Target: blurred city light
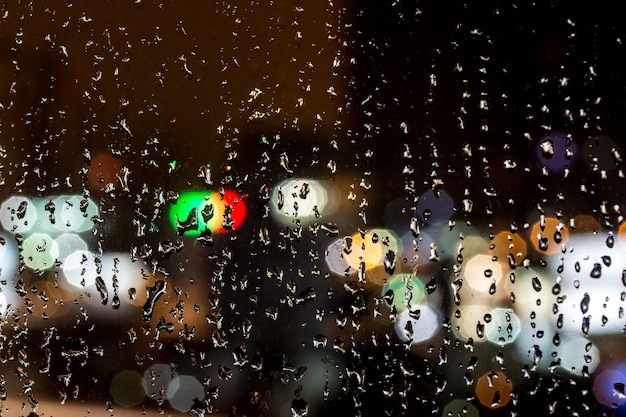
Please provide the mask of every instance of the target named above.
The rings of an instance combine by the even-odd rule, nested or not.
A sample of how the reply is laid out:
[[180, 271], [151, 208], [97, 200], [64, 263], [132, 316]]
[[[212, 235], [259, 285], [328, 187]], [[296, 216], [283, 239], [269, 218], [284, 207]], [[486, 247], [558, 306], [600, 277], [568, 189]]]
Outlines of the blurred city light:
[[25, 265], [32, 269], [41, 271], [55, 267], [55, 264], [59, 254], [57, 243], [49, 235], [40, 233], [35, 233], [24, 239], [22, 246], [22, 254]]
[[92, 252], [84, 250], [77, 250], [67, 256], [62, 266], [62, 272], [68, 282], [76, 287], [82, 288], [90, 286], [94, 284], [97, 276], [99, 275], [98, 269], [96, 265], [96, 257]]
[[319, 181], [310, 179], [288, 179], [279, 183], [273, 188], [270, 203], [271, 212], [275, 219], [286, 225], [293, 225], [295, 219], [299, 220], [304, 225], [317, 221], [323, 216], [327, 216], [334, 211], [334, 203], [328, 191], [329, 186]]
[[504, 345], [514, 342], [521, 332], [521, 323], [519, 319], [512, 309], [506, 308], [495, 308], [489, 313], [491, 321], [485, 325], [487, 339], [491, 342], [498, 345]]
[[453, 400], [445, 406], [442, 413], [442, 417], [479, 417], [479, 412], [477, 408], [471, 403], [466, 400], [462, 399]]
[[534, 223], [531, 228], [529, 238], [532, 243], [535, 250], [547, 254], [554, 254], [560, 252], [563, 245], [567, 245], [569, 237], [569, 228], [557, 218], [553, 217], [545, 217], [545, 218]]
[[98, 206], [89, 198], [85, 198], [78, 195], [72, 195], [68, 196], [60, 196], [54, 200], [55, 210], [57, 214], [57, 219], [56, 224], [59, 229], [63, 231], [81, 233], [92, 229], [94, 225], [93, 217], [99, 214]]
[[485, 316], [489, 313], [489, 309], [487, 307], [480, 304], [472, 304], [466, 305], [465, 303], [458, 309], [459, 313], [454, 315], [452, 329], [456, 337], [465, 343], [471, 339], [475, 342], [481, 343], [487, 341], [483, 331], [479, 329], [484, 328], [485, 324]]
[[203, 385], [194, 377], [190, 375], [181, 375], [173, 378], [168, 385], [166, 392], [167, 398], [171, 406], [177, 410], [187, 412], [191, 410], [193, 404], [196, 399], [200, 401], [204, 400], [205, 392]]
[[572, 166], [576, 160], [577, 152], [577, 147], [573, 140], [563, 133], [555, 133], [544, 137], [538, 141], [535, 147], [534, 154], [536, 161], [540, 168], [545, 168], [551, 173], [559, 173]]
[[572, 332], [580, 332], [590, 336], [611, 334], [616, 335], [622, 335], [624, 326], [624, 300], [626, 296], [626, 287], [624, 287], [625, 266], [623, 261], [626, 257], [626, 253], [618, 246], [610, 247], [606, 246], [606, 236], [598, 235], [579, 234], [570, 236], [570, 243], [575, 250], [566, 252], [559, 257], [552, 257], [548, 259], [548, 267], [554, 270], [561, 270], [562, 282], [558, 283], [559, 297], [568, 297], [559, 304], [559, 310], [564, 316], [563, 329]]
[[498, 260], [502, 262], [512, 264], [513, 266], [520, 265], [527, 255], [527, 249], [525, 240], [521, 237], [519, 233], [512, 233], [508, 231], [503, 231], [498, 233], [497, 233], [492, 241], [494, 247], [490, 252], [492, 255], [497, 256]]
[[34, 225], [37, 219], [37, 214], [32, 201], [27, 198], [19, 196], [11, 196], [0, 205], [0, 222], [4, 229], [12, 233], [20, 233], [22, 234], [30, 230]]
[[415, 277], [408, 273], [395, 275], [383, 288], [382, 295], [384, 298], [390, 290], [393, 292], [393, 301], [391, 305], [395, 306], [397, 311], [401, 311], [412, 308], [414, 306], [421, 304], [425, 297], [425, 285], [419, 278]]
[[[467, 260], [467, 263], [461, 273], [465, 283], [475, 291], [474, 295], [483, 296], [489, 296], [495, 286], [498, 296], [503, 294], [504, 285], [503, 280], [504, 277], [501, 264], [493, 261], [491, 256], [483, 254], [484, 255], [476, 255]], [[491, 296], [497, 296], [493, 292]]]
[[55, 238], [55, 240], [58, 250], [58, 259], [63, 265], [69, 255], [77, 251], [87, 251], [88, 247], [87, 243], [78, 235], [73, 233], [64, 233], [59, 236]]
[[425, 304], [421, 304], [410, 310], [405, 310], [400, 313], [395, 324], [396, 333], [403, 342], [420, 343], [430, 339], [441, 329], [441, 318], [439, 313], [435, 308]]
[[491, 371], [486, 373], [479, 378], [476, 383], [476, 394], [481, 404], [492, 409], [502, 408], [508, 404], [513, 387], [512, 383], [504, 373], [499, 371], [495, 372]]
[[593, 392], [598, 402], [610, 408], [617, 408], [626, 402], [626, 394], [625, 390], [626, 380], [626, 376], [617, 370], [608, 369], [599, 373], [594, 377]]
[[155, 364], [146, 370], [143, 375], [143, 386], [148, 396], [155, 400], [165, 400], [166, 391], [173, 377], [173, 372], [171, 366], [167, 364]]
[[128, 370], [124, 370], [115, 375], [111, 381], [110, 387], [110, 391], [115, 403], [124, 407], [132, 407], [141, 404], [146, 394], [146, 392], [142, 384], [143, 380], [141, 375], [135, 371]]
[[416, 213], [420, 220], [427, 224], [434, 225], [445, 223], [448, 223], [454, 211], [454, 202], [451, 196], [446, 192], [440, 189], [436, 192], [432, 190], [428, 190], [420, 195], [416, 209]]
[[181, 193], [176, 202], [170, 206], [169, 217], [172, 227], [177, 231], [179, 235], [198, 236], [206, 230], [217, 233], [234, 230], [241, 226], [246, 216], [246, 205], [239, 194], [230, 190], [226, 190], [221, 193], [210, 191], [190, 191]]
[[328, 246], [326, 261], [332, 271], [346, 276], [356, 273], [365, 278], [367, 282], [377, 285], [382, 285], [399, 269], [402, 261], [398, 258], [398, 254], [401, 249], [401, 243], [398, 237], [391, 231], [384, 229], [373, 229], [362, 234], [359, 232], [335, 241]]

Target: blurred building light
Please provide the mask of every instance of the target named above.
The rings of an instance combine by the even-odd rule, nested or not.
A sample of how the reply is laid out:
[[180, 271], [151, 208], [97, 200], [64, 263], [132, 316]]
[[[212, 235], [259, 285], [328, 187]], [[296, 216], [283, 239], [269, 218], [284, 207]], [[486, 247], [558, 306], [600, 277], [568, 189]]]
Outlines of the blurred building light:
[[34, 225], [37, 220], [37, 215], [36, 210], [31, 199], [20, 196], [11, 196], [0, 205], [0, 222], [5, 230], [11, 233], [18, 233], [22, 234], [29, 231]]
[[330, 186], [322, 182], [310, 179], [289, 179], [281, 182], [274, 187], [271, 195], [270, 206], [271, 212], [274, 218], [281, 223], [287, 225], [292, 225], [297, 218], [301, 224], [306, 225], [319, 220], [322, 216], [326, 216], [332, 213], [335, 207], [335, 196], [329, 192]]
[[22, 254], [25, 265], [32, 269], [42, 271], [56, 267], [56, 262], [59, 253], [57, 243], [48, 234], [36, 233], [27, 237], [22, 244]]

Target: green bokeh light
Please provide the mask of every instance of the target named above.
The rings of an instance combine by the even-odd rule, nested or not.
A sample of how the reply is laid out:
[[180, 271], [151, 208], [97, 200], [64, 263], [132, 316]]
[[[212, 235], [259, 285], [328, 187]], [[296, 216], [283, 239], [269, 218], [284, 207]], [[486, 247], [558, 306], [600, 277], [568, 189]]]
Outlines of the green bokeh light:
[[[189, 191], [181, 194], [176, 203], [170, 207], [169, 218], [174, 230], [179, 230], [179, 225], [189, 224], [185, 229], [184, 234], [190, 236], [198, 236], [201, 232], [207, 228], [212, 229], [213, 224], [218, 214], [215, 206], [213, 209], [213, 214], [211, 218], [208, 218], [210, 205], [212, 204], [211, 198], [214, 193], [209, 191]], [[192, 217], [197, 217], [197, 227], [191, 225], [192, 221]], [[193, 213], [195, 208], [195, 216]]]
[[383, 289], [382, 293], [383, 297], [389, 289], [394, 291], [393, 304], [399, 312], [407, 309], [407, 295], [411, 292], [410, 303], [411, 307], [421, 304], [421, 303], [425, 297], [425, 285], [419, 278], [415, 277], [412, 278], [412, 275], [407, 273], [395, 275]]

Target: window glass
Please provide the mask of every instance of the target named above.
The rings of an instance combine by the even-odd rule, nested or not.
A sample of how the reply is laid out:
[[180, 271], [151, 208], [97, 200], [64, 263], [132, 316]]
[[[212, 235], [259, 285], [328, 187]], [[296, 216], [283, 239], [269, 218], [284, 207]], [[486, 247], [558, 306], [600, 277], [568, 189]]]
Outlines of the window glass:
[[313, 1], [94, 1], [12, 1], [0, 5], [0, 416], [181, 416], [395, 416], [626, 415], [625, 301], [626, 297], [623, 147], [623, 23], [611, 8], [580, 9], [564, 2], [394, 2]]

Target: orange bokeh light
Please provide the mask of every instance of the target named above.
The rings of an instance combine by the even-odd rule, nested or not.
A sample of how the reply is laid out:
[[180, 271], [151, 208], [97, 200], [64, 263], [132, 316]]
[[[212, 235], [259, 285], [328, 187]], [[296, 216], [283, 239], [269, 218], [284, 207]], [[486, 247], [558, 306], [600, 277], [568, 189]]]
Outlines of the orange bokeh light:
[[507, 405], [510, 400], [510, 396], [513, 386], [508, 377], [502, 372], [488, 372], [478, 379], [476, 387], [476, 394], [481, 404], [487, 407], [494, 409], [501, 408]]
[[[535, 249], [536, 250], [548, 254], [553, 254], [559, 252], [561, 249], [561, 245], [567, 243], [569, 236], [569, 229], [559, 219], [552, 217], [545, 217], [545, 226], [543, 232], [541, 229], [541, 221], [534, 223], [530, 232], [530, 239]], [[540, 246], [540, 237], [544, 239], [547, 244], [544, 248]], [[560, 241], [557, 240], [558, 231], [560, 234]]]
[[516, 265], [520, 265], [526, 257], [527, 251], [527, 246], [525, 240], [517, 233], [513, 234], [507, 231], [503, 231], [495, 235], [492, 243], [495, 247], [491, 250], [491, 254], [497, 256], [498, 260], [506, 263], [509, 253], [513, 256]]

